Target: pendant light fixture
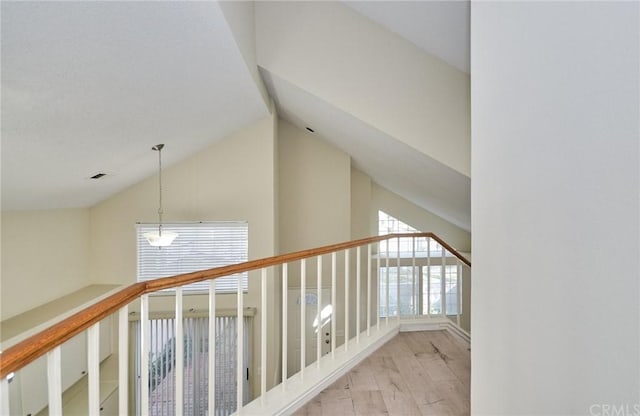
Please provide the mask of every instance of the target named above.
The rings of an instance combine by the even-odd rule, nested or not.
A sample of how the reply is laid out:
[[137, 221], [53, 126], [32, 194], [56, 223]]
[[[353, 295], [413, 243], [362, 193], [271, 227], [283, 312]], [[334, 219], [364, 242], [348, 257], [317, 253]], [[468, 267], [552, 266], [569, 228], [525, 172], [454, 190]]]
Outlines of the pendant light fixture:
[[159, 206], [158, 213], [159, 219], [157, 232], [149, 232], [143, 234], [151, 246], [155, 246], [159, 247], [168, 246], [173, 242], [178, 235], [177, 233], [168, 231], [163, 231], [162, 217], [163, 213], [162, 202], [162, 163], [161, 152], [165, 144], [157, 144], [151, 149], [158, 152], [159, 168]]

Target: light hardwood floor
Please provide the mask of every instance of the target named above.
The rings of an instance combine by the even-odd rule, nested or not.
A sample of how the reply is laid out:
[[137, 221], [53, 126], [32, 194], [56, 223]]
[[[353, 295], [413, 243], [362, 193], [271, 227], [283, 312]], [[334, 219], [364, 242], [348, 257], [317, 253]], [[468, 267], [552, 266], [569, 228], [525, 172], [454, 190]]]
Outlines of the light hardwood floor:
[[401, 332], [360, 364], [296, 412], [295, 415], [332, 416], [355, 415], [470, 415], [470, 349], [468, 344], [454, 337], [446, 331]]

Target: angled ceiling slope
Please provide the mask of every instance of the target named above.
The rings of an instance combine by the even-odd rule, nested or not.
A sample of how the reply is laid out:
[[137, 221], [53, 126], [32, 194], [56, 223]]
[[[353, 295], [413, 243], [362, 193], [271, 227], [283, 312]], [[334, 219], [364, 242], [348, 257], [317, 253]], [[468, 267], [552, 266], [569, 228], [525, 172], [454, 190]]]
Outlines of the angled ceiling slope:
[[445, 1], [344, 1], [345, 4], [375, 22], [410, 41], [425, 51], [438, 57], [451, 65], [468, 74], [470, 73], [470, 0], [447, 0]]
[[[230, 133], [268, 114], [268, 108], [239, 50], [217, 2], [2, 2], [2, 210], [87, 207], [153, 174], [157, 168], [156, 156], [150, 149], [155, 143], [166, 143], [164, 158], [167, 166], [192, 154]], [[100, 172], [108, 174], [100, 180], [87, 179]]]
[[439, 216], [465, 230], [470, 232], [470, 182], [469, 178], [373, 127], [365, 122], [298, 87], [262, 69], [260, 69], [270, 94], [275, 100], [280, 116], [302, 129], [310, 125], [320, 137], [351, 156], [355, 166], [371, 177], [375, 182], [423, 208]]
[[276, 103], [281, 116], [301, 128], [309, 125], [324, 139], [351, 156], [357, 166], [381, 185], [465, 230], [470, 231], [469, 124], [469, 79], [468, 75], [419, 48], [407, 40], [364, 17], [342, 3], [326, 2], [278, 2], [256, 4], [257, 61], [270, 94]]

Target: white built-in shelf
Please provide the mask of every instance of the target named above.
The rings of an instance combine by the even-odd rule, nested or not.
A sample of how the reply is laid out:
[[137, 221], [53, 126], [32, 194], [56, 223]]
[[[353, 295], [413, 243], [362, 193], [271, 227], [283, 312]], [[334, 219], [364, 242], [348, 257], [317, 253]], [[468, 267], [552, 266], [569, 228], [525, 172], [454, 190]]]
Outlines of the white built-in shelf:
[[108, 296], [120, 289], [121, 285], [105, 284], [98, 284], [94, 285], [90, 285], [64, 296], [15, 316], [0, 322], [0, 330], [2, 346], [1, 349], [3, 350], [25, 339], [70, 316], [95, 302]]
[[[102, 362], [100, 366], [100, 384], [99, 391], [101, 407], [106, 407], [105, 403], [109, 401], [113, 401], [117, 402], [118, 376], [118, 358], [117, 354], [112, 354]], [[62, 399], [63, 407], [63, 414], [66, 416], [86, 416], [88, 413], [88, 384], [87, 377], [85, 376], [63, 393]], [[39, 412], [36, 416], [49, 416], [48, 407]], [[113, 413], [101, 411], [101, 415], [107, 416], [111, 414], [115, 415], [117, 412]], [[127, 414], [125, 412], [120, 414]]]

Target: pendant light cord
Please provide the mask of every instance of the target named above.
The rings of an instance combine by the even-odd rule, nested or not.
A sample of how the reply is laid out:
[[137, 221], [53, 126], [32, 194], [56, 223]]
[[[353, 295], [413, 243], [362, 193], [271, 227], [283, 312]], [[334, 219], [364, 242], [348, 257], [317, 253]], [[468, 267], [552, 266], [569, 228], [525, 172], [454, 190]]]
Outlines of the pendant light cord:
[[162, 164], [161, 151], [165, 144], [158, 144], [151, 149], [154, 150], [158, 150], [159, 172], [159, 207], [158, 211], [159, 221], [159, 233], [158, 233], [161, 238], [162, 234], [162, 217], [163, 213], [162, 204]]
[[162, 234], [162, 217], [163, 213], [162, 204], [162, 166], [161, 151], [160, 149], [158, 153], [159, 155], [159, 207], [158, 211], [159, 219], [159, 236], [163, 235]]

